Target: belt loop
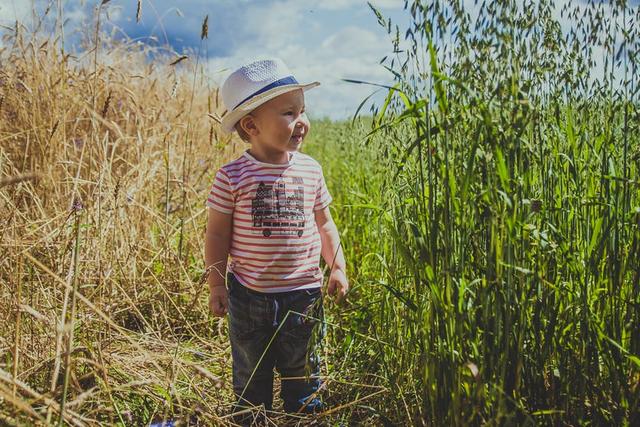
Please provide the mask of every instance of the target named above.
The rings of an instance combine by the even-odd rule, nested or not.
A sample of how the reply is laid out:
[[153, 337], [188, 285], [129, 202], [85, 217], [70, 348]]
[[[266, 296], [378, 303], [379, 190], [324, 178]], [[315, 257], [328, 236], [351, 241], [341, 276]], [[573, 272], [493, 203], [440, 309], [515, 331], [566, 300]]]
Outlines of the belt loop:
[[278, 320], [277, 322], [278, 316], [278, 311], [279, 307], [278, 300], [275, 298], [273, 299], [274, 303], [274, 314], [273, 325], [271, 325], [275, 327], [278, 326]]

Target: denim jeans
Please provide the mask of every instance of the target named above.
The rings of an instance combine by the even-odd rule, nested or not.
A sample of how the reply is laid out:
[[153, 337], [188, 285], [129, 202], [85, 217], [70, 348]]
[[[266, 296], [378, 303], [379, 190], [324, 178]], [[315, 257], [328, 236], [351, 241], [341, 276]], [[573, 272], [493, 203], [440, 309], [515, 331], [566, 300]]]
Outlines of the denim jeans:
[[[233, 363], [233, 388], [237, 401], [234, 412], [253, 406], [263, 404], [266, 410], [272, 410], [274, 368], [281, 374], [281, 396], [286, 412], [314, 413], [322, 410], [322, 402], [318, 397], [312, 396], [319, 388], [321, 383], [319, 376], [320, 362], [317, 345], [324, 335], [324, 327], [320, 328], [316, 345], [310, 345], [313, 330], [320, 322], [310, 318], [323, 319], [322, 296], [320, 288], [276, 293], [263, 293], [251, 290], [240, 283], [232, 273], [228, 273], [227, 279], [229, 302], [229, 331]], [[302, 316], [293, 312], [307, 315]]]

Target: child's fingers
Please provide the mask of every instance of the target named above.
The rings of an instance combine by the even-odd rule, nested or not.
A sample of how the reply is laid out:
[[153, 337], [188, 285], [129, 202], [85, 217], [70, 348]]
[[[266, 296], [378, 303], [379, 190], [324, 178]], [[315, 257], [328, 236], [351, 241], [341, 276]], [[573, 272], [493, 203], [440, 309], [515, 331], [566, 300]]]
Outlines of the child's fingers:
[[227, 297], [223, 297], [220, 299], [221, 307], [221, 316], [223, 316], [227, 314], [228, 310], [228, 299]]
[[339, 303], [344, 299], [349, 285], [346, 285], [337, 280], [330, 280], [327, 288], [327, 292], [329, 295], [334, 297], [336, 302]]
[[336, 290], [336, 282], [331, 280], [330, 280], [328, 285], [327, 288], [327, 293], [332, 296], [335, 294]]
[[346, 297], [346, 296], [348, 289], [348, 284], [344, 283], [338, 283], [337, 286], [337, 300], [338, 302], [342, 302]]
[[226, 297], [220, 296], [214, 296], [210, 301], [210, 308], [214, 316], [219, 317], [226, 315], [228, 308], [228, 302]]

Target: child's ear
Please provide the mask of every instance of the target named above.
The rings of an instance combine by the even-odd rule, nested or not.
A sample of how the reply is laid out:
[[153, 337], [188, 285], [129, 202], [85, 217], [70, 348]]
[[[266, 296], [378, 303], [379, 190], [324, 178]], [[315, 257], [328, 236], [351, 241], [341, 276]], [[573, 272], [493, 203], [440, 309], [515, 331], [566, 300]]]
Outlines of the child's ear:
[[253, 116], [249, 114], [241, 118], [238, 124], [245, 133], [251, 136], [257, 136], [259, 132], [257, 125]]

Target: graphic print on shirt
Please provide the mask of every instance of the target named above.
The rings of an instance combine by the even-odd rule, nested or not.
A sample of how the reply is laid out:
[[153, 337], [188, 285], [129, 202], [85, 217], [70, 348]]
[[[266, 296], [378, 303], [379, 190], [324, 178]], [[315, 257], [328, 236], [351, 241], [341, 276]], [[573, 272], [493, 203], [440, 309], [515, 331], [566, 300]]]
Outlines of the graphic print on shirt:
[[253, 226], [262, 229], [262, 235], [266, 237], [273, 235], [290, 235], [302, 237], [305, 225], [304, 204], [304, 192], [303, 179], [299, 177], [293, 177], [291, 183], [296, 188], [288, 189], [284, 179], [278, 179], [272, 184], [261, 181], [257, 188], [255, 198], [252, 199], [252, 214]]

